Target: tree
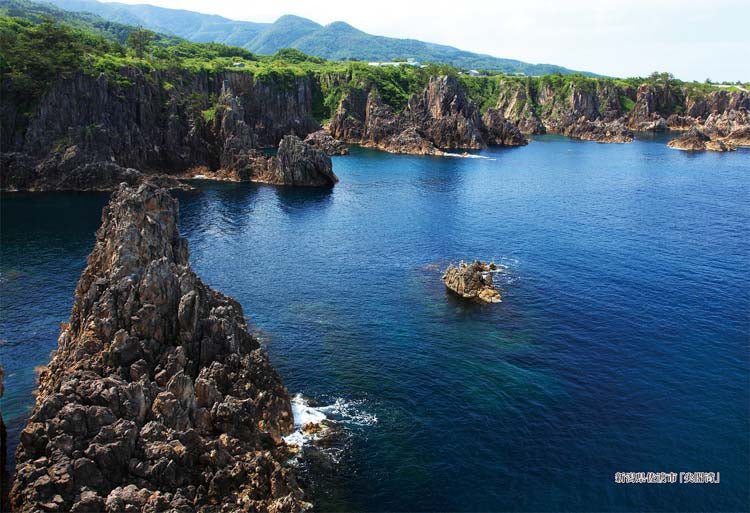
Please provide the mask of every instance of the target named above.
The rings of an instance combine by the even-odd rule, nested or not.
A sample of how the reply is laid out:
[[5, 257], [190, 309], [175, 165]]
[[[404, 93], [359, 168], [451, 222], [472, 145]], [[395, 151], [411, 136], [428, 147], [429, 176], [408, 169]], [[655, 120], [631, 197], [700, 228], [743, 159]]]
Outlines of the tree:
[[139, 28], [130, 32], [127, 39], [127, 46], [134, 50], [138, 58], [142, 58], [144, 53], [150, 42], [155, 39], [155, 33], [149, 30]]

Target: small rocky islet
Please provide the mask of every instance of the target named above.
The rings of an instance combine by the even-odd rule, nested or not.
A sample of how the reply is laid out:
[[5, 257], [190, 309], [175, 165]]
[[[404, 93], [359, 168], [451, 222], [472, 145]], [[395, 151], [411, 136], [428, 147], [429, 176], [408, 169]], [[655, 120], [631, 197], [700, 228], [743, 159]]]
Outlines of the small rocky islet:
[[448, 291], [463, 299], [479, 303], [500, 303], [503, 299], [494, 284], [492, 274], [501, 271], [495, 263], [487, 263], [476, 260], [470, 263], [461, 262], [455, 266], [450, 264], [442, 276], [442, 280]]

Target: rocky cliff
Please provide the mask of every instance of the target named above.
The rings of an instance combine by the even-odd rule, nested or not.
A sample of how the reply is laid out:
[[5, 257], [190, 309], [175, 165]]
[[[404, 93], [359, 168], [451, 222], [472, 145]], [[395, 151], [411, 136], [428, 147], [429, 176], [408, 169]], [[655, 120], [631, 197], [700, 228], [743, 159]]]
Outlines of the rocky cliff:
[[396, 153], [405, 153], [438, 155], [449, 149], [479, 149], [489, 145], [521, 145], [527, 142], [516, 126], [508, 123], [500, 113], [495, 113], [483, 118], [475, 104], [466, 96], [462, 86], [454, 76], [431, 77], [421, 94], [411, 96], [405, 109], [399, 113], [383, 102], [377, 88], [362, 89], [354, 88], [343, 97], [330, 123], [330, 131], [332, 136], [341, 140]]
[[[686, 130], [697, 125], [716, 138], [726, 138], [734, 131], [747, 128], [747, 113], [750, 108], [750, 92], [739, 90], [734, 91], [720, 90], [701, 92], [695, 88], [664, 83], [643, 83], [637, 88], [617, 84], [613, 81], [592, 79], [570, 80], [552, 77], [543, 77], [537, 80], [508, 79], [500, 83], [496, 109], [526, 134], [556, 133], [577, 138], [602, 142], [628, 142], [633, 140], [634, 131]], [[715, 126], [718, 119], [723, 126], [719, 129]], [[744, 140], [738, 132], [736, 140]]]
[[283, 84], [256, 79], [252, 74], [239, 72], [195, 73], [162, 71], [145, 73], [137, 69], [123, 69], [117, 82], [102, 74], [95, 78], [82, 72], [55, 82], [40, 100], [30, 117], [20, 115], [12, 98], [2, 100], [2, 150], [5, 155], [0, 172], [0, 184], [3, 189], [110, 189], [120, 182], [136, 183], [143, 178], [140, 174], [177, 173], [199, 165], [217, 171], [240, 158], [250, 149], [277, 145], [284, 135], [293, 134], [304, 136], [320, 127], [312, 115], [313, 80], [304, 76]]
[[103, 213], [102, 225], [76, 290], [70, 323], [62, 326], [57, 349], [48, 367], [40, 375], [36, 405], [22, 434], [17, 453], [17, 473], [10, 497], [15, 511], [200, 512], [237, 511], [299, 511], [303, 505], [293, 474], [283, 465], [288, 455], [281, 436], [294, 429], [289, 396], [257, 340], [248, 333], [241, 306], [236, 301], [204, 285], [189, 266], [187, 242], [177, 232], [177, 203], [166, 191], [148, 183], [136, 188], [120, 185]]
[[308, 187], [329, 187], [338, 182], [338, 177], [333, 173], [331, 159], [324, 150], [314, 147], [293, 135], [283, 137], [276, 155], [269, 155], [254, 149], [246, 150], [233, 154], [231, 161], [225, 162], [219, 170], [214, 171], [204, 167], [195, 167], [182, 174], [181, 178], [204, 178], [228, 181], [250, 181], [285, 186]]

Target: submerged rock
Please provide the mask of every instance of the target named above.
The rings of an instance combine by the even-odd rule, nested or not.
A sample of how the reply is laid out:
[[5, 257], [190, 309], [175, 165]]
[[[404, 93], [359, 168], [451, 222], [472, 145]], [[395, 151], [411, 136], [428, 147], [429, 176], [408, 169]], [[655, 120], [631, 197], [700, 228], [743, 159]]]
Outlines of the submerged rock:
[[693, 127], [676, 139], [669, 141], [668, 145], [670, 148], [690, 151], [730, 151], [736, 149], [731, 145], [726, 143], [720, 139], [713, 139], [700, 129]]
[[477, 260], [469, 264], [462, 262], [456, 267], [452, 265], [449, 266], [442, 277], [442, 281], [450, 291], [463, 298], [482, 303], [497, 303], [501, 302], [501, 296], [498, 290], [493, 286], [492, 272], [498, 270], [497, 266], [493, 263], [484, 263]]
[[340, 155], [345, 155], [349, 153], [349, 146], [345, 143], [331, 136], [330, 132], [327, 130], [319, 130], [308, 135], [303, 141], [314, 148], [322, 150], [329, 156]]
[[298, 511], [303, 507], [302, 494], [291, 471], [283, 465], [289, 455], [281, 437], [294, 429], [289, 395], [256, 339], [249, 334], [240, 303], [204, 285], [189, 265], [187, 242], [177, 233], [177, 202], [165, 190], [146, 183], [135, 189], [122, 184], [105, 209], [95, 245], [77, 287], [69, 325], [63, 324], [57, 349], [48, 367], [40, 375], [36, 405], [20, 438], [17, 454], [17, 474], [10, 494], [13, 511], [104, 511], [108, 512], [195, 511]]

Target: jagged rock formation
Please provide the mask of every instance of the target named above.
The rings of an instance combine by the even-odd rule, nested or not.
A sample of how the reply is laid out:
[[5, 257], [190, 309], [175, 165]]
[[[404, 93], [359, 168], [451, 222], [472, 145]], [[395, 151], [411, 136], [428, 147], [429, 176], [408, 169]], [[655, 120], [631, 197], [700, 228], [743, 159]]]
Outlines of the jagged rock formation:
[[183, 178], [204, 178], [229, 181], [248, 181], [288, 186], [329, 187], [338, 182], [338, 177], [333, 173], [331, 159], [324, 151], [313, 147], [291, 134], [283, 138], [275, 156], [265, 154], [257, 150], [247, 150], [235, 155], [226, 166], [214, 171], [204, 167], [196, 167], [183, 174]]
[[505, 118], [503, 113], [497, 109], [488, 109], [482, 117], [482, 121], [485, 131], [484, 138], [489, 145], [502, 146], [520, 146], [528, 144], [528, 140], [514, 124]]
[[[708, 133], [716, 131], [716, 137], [728, 137], [730, 130], [713, 130], [711, 118], [729, 118], [737, 120], [732, 126], [735, 131], [747, 125], [747, 113], [750, 108], [750, 94], [746, 91], [715, 91], [699, 94], [693, 89], [661, 83], [644, 83], [635, 90], [603, 80], [555, 84], [554, 80], [545, 78], [538, 82], [530, 80], [506, 80], [501, 82], [496, 108], [525, 134], [557, 133], [582, 139], [603, 142], [628, 142], [633, 140], [633, 131], [647, 131], [686, 130], [694, 126], [702, 127]], [[629, 101], [633, 107], [628, 110], [625, 106]]]
[[693, 127], [678, 138], [670, 141], [667, 145], [671, 148], [690, 151], [702, 151], [706, 150], [715, 151], [730, 151], [735, 148], [719, 139], [713, 139], [698, 128]]
[[17, 454], [17, 473], [10, 497], [14, 511], [116, 512], [195, 511], [299, 511], [303, 505], [293, 474], [281, 463], [289, 456], [280, 437], [294, 429], [289, 396], [257, 340], [249, 334], [240, 304], [203, 284], [189, 266], [187, 242], [177, 234], [177, 203], [165, 190], [146, 183], [136, 189], [121, 185], [105, 209], [95, 245], [77, 287], [70, 322], [62, 327], [58, 348], [48, 368], [40, 374], [37, 403], [21, 436]]
[[609, 83], [599, 82], [579, 86], [575, 82], [563, 90], [556, 89], [552, 83], [544, 84], [538, 89], [532, 88], [532, 83], [512, 80], [502, 82], [496, 107], [508, 120], [517, 125], [520, 131], [527, 134], [557, 133], [576, 138], [601, 142], [632, 142], [633, 135], [619, 118], [621, 114], [618, 90]]
[[391, 152], [431, 155], [442, 155], [446, 149], [476, 149], [485, 147], [489, 144], [498, 145], [523, 145], [527, 141], [514, 125], [508, 123], [498, 112], [482, 118], [477, 107], [466, 96], [458, 80], [452, 76], [431, 77], [421, 94], [412, 96], [403, 112], [397, 113], [389, 106], [384, 104], [378, 91], [374, 87], [367, 90], [355, 88], [343, 97], [330, 125], [331, 135], [341, 140]]
[[332, 169], [331, 158], [324, 151], [312, 147], [302, 141], [298, 137], [291, 135], [283, 138], [280, 144], [274, 165], [269, 166], [264, 174], [257, 174], [254, 180], [282, 185], [324, 187], [333, 185], [339, 181]]
[[284, 86], [254, 78], [252, 74], [239, 72], [199, 73], [157, 71], [145, 73], [137, 69], [123, 69], [121, 81], [114, 82], [102, 74], [97, 78], [81, 72], [53, 83], [40, 100], [32, 117], [25, 114], [13, 98], [0, 98], [0, 146], [3, 152], [20, 154], [4, 158], [0, 170], [0, 188], [5, 189], [111, 189], [121, 182], [135, 183], [152, 173], [180, 173], [200, 165], [215, 171], [244, 158], [248, 150], [276, 145], [284, 135], [293, 134], [304, 136], [320, 128], [312, 115], [313, 79], [306, 77], [298, 78]]
[[626, 127], [622, 122], [618, 121], [606, 122], [599, 120], [594, 121], [582, 120], [568, 126], [564, 128], [563, 133], [566, 136], [584, 140], [609, 143], [625, 143], [632, 142], [634, 138], [633, 132]]
[[189, 188], [173, 177], [163, 174], [148, 174], [132, 168], [124, 168], [111, 161], [100, 161], [88, 162], [90, 156], [81, 151], [77, 145], [66, 148], [65, 153], [55, 152], [39, 163], [27, 154], [19, 152], [0, 153], [0, 190], [52, 191], [110, 191], [119, 183], [137, 184], [147, 179], [153, 182], [159, 182], [161, 186], [172, 189]]
[[495, 288], [493, 284], [492, 272], [498, 270], [494, 263], [483, 263], [479, 261], [475, 261], [469, 264], [462, 262], [457, 266], [450, 265], [442, 276], [442, 280], [448, 290], [462, 298], [482, 303], [496, 303], [501, 302], [501, 295]]
[[321, 129], [308, 135], [304, 140], [305, 143], [313, 147], [323, 151], [329, 156], [349, 154], [349, 148], [347, 144], [332, 137], [329, 131]]

